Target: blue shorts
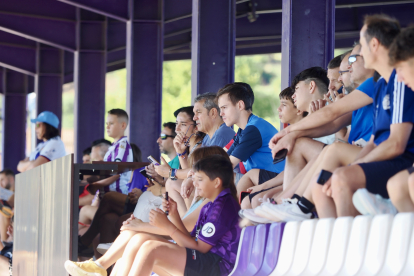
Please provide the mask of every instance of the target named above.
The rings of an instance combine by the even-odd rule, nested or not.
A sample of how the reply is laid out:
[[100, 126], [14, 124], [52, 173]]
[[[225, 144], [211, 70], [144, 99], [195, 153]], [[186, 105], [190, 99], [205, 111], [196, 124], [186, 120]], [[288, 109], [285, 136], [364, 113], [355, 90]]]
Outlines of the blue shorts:
[[366, 179], [366, 187], [369, 192], [374, 194], [378, 194], [385, 198], [389, 198], [386, 186], [389, 179], [393, 176], [399, 172], [404, 170], [412, 166], [414, 161], [414, 154], [407, 152], [393, 159], [384, 161], [374, 162], [368, 163], [364, 163], [358, 164], [364, 172]]

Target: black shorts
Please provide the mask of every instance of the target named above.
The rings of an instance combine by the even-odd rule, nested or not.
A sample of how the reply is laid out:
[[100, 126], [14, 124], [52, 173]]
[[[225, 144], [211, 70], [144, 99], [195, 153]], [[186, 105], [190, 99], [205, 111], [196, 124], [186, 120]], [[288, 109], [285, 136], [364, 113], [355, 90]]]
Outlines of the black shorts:
[[269, 171], [262, 169], [260, 169], [259, 174], [258, 185], [262, 184], [267, 181], [271, 179], [276, 177], [278, 174], [279, 173]]
[[409, 174], [412, 174], [414, 171], [414, 167], [411, 167], [407, 169]]
[[399, 172], [404, 170], [412, 166], [414, 159], [414, 155], [407, 152], [391, 160], [367, 163], [363, 163], [359, 164], [364, 172], [366, 179], [366, 187], [369, 192], [374, 194], [378, 194], [385, 198], [389, 198], [386, 186], [389, 179], [393, 176]]
[[221, 272], [219, 264], [221, 262], [222, 258], [215, 254], [210, 252], [204, 254], [196, 250], [186, 248], [187, 257], [186, 258], [186, 263], [185, 267], [184, 276], [214, 276], [221, 275]]

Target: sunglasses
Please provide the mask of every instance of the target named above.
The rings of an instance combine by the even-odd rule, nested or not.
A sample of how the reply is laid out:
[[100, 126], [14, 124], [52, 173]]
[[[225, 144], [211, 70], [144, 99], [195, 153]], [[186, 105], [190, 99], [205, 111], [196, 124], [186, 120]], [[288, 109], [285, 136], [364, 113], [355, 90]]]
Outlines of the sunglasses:
[[358, 54], [353, 55], [349, 56], [348, 60], [348, 64], [351, 65], [356, 61], [358, 56], [361, 56]]
[[161, 140], [165, 140], [169, 137], [174, 138], [176, 137], [172, 135], [167, 135], [163, 133], [161, 133], [160, 136]]
[[339, 71], [339, 74], [342, 76], [343, 73], [346, 73], [350, 71], [351, 70], [346, 70], [342, 71]]

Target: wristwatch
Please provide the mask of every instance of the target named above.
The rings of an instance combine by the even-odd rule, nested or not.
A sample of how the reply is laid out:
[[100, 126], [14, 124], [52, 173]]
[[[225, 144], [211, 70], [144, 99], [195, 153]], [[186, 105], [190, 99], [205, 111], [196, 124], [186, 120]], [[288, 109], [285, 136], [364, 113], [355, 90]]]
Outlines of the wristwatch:
[[174, 181], [177, 180], [176, 173], [177, 169], [171, 169], [170, 172], [170, 179]]

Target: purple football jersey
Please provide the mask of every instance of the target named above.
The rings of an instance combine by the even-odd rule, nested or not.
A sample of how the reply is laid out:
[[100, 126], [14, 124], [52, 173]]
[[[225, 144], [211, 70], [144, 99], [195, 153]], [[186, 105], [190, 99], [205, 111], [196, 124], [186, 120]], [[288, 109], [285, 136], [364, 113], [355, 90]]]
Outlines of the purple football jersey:
[[238, 202], [234, 199], [230, 192], [230, 189], [227, 188], [220, 193], [214, 202], [209, 202], [202, 208], [197, 222], [191, 234], [191, 236], [195, 237], [208, 244], [212, 245], [210, 252], [216, 254], [222, 258], [222, 260], [219, 265], [222, 275], [228, 275], [232, 270], [236, 260], [240, 236], [241, 230], [239, 226], [239, 219], [238, 212], [240, 209]]

